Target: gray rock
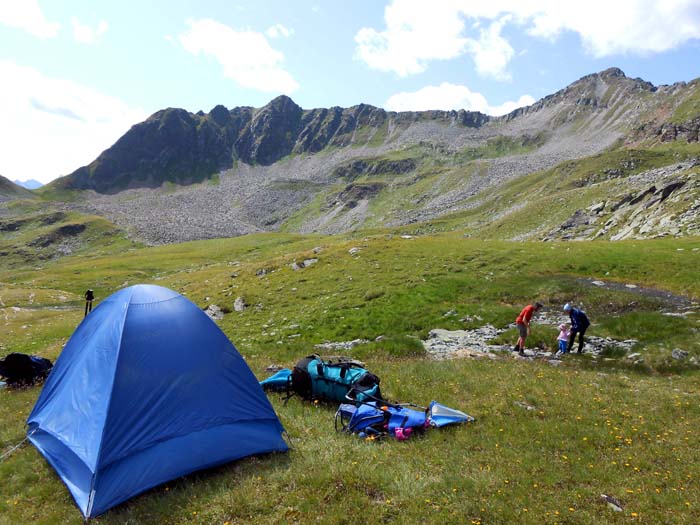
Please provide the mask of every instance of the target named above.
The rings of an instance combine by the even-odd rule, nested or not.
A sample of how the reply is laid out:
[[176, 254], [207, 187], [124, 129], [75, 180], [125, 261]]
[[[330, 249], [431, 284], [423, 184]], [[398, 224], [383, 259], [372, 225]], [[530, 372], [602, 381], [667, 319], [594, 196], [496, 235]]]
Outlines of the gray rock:
[[623, 507], [620, 501], [616, 498], [605, 494], [601, 494], [601, 498], [607, 505], [610, 509], [616, 512], [623, 512]]
[[606, 203], [607, 202], [603, 201], [594, 204], [587, 208], [591, 213], [599, 214], [605, 207]]
[[319, 349], [326, 350], [349, 350], [358, 345], [369, 343], [369, 340], [359, 339], [355, 339], [355, 340], [343, 342], [326, 342], [314, 345], [314, 347]]
[[676, 348], [672, 350], [672, 358], [678, 360], [682, 360], [686, 359], [689, 355], [689, 353], [688, 352], [678, 348]]
[[239, 312], [241, 312], [245, 310], [248, 306], [247, 302], [246, 301], [243, 297], [237, 297], [234, 302], [234, 311]]
[[207, 307], [203, 312], [213, 320], [216, 321], [223, 319], [224, 315], [220, 308], [216, 305], [212, 304]]
[[355, 255], [359, 253], [360, 252], [360, 248], [356, 247], [352, 247], [348, 252], [352, 255]]
[[442, 360], [451, 358], [457, 352], [461, 350], [469, 350], [473, 352], [480, 352], [489, 353], [493, 351], [501, 352], [505, 348], [501, 346], [489, 345], [488, 341], [494, 338], [501, 332], [491, 325], [486, 325], [472, 330], [457, 330], [451, 331], [443, 329], [434, 329], [429, 332], [428, 339], [423, 342], [424, 347], [429, 355], [434, 359]]

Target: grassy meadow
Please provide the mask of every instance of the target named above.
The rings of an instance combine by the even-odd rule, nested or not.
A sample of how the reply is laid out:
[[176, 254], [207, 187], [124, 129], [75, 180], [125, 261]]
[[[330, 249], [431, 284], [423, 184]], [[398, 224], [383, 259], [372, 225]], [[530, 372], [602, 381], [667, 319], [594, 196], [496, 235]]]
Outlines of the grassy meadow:
[[[700, 359], [700, 312], [694, 309], [682, 316], [660, 297], [590, 285], [590, 278], [664, 290], [696, 302], [700, 299], [700, 238], [615, 242], [536, 243], [477, 240], [456, 232], [405, 238], [401, 230], [327, 237], [289, 234], [265, 234], [146, 248], [119, 238], [91, 218], [87, 227], [95, 232], [90, 250], [29, 264], [17, 256], [0, 262], [0, 353], [25, 352], [55, 359], [82, 317], [82, 292], [93, 287], [98, 301], [126, 285], [149, 282], [175, 289], [203, 308], [214, 303], [227, 312], [219, 323], [261, 380], [272, 363], [289, 367], [323, 341], [346, 341], [358, 338], [372, 341], [348, 351], [382, 379], [382, 391], [388, 399], [427, 404], [433, 399], [473, 415], [477, 421], [467, 426], [430, 431], [406, 442], [368, 442], [333, 431], [334, 407], [269, 396], [292, 441], [290, 453], [250, 458], [159, 486], [94, 520], [102, 524], [367, 523], [688, 523], [700, 523], [699, 371], [687, 358], [682, 363], [671, 358], [672, 349], [681, 348]], [[420, 343], [432, 328], [467, 329], [489, 323], [503, 329], [511, 323], [523, 305], [538, 299], [552, 312], [571, 301], [584, 307], [593, 321], [589, 335], [639, 340], [634, 350], [643, 356], [643, 365], [631, 365], [623, 354], [595, 360], [586, 355], [567, 356], [557, 368], [542, 360], [526, 361], [504, 355], [498, 359], [429, 360]], [[80, 523], [83, 519], [54, 471], [32, 446], [26, 444], [0, 463], [0, 523]], [[4, 452], [23, 439], [25, 422], [41, 386], [19, 391], [0, 390], [0, 449]], [[552, 326], [535, 325], [527, 346], [552, 349], [557, 333]], [[624, 511], [615, 512], [599, 499], [604, 492], [621, 500]], [[232, 311], [237, 296], [250, 306], [243, 312]], [[292, 270], [293, 261], [319, 260], [303, 269]], [[515, 330], [502, 334], [503, 343], [515, 339]]]

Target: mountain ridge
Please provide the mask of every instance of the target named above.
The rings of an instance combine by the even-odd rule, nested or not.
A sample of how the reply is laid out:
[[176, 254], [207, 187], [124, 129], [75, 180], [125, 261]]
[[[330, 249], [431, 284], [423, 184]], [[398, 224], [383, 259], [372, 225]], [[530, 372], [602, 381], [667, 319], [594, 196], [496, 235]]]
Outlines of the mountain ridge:
[[[129, 230], [136, 238], [155, 244], [277, 230], [306, 233], [336, 233], [368, 228], [393, 228], [416, 224], [440, 224], [501, 238], [626, 238], [637, 235], [692, 234], [697, 176], [698, 132], [700, 125], [700, 80], [658, 87], [613, 68], [584, 77], [529, 106], [499, 117], [463, 111], [390, 112], [365, 104], [344, 108], [301, 109], [290, 97], [277, 97], [261, 108], [216, 106], [207, 113], [167, 107], [135, 126], [91, 164], [37, 192], [47, 198], [72, 198], [72, 206], [104, 217]], [[690, 201], [676, 191], [668, 198], [656, 198], [681, 181]], [[615, 202], [638, 203], [613, 210]], [[649, 196], [638, 201], [635, 192]], [[550, 210], [542, 213], [545, 200]]]
[[346, 108], [341, 107], [302, 109], [287, 95], [280, 95], [261, 108], [241, 106], [230, 109], [218, 104], [208, 114], [201, 111], [194, 113], [178, 108], [166, 108], [158, 111], [142, 122], [135, 125], [112, 146], [91, 163], [74, 171], [57, 184], [74, 189], [92, 189], [100, 193], [113, 193], [133, 187], [157, 187], [166, 182], [189, 184], [202, 181], [220, 171], [231, 168], [236, 160], [251, 164], [270, 165], [291, 154], [317, 153], [328, 147], [346, 147], [357, 142], [357, 132], [362, 131], [368, 140], [380, 143], [390, 129], [405, 128], [416, 122], [434, 122], [450, 126], [460, 125], [465, 128], [480, 128], [489, 123], [508, 122], [567, 101], [579, 106], [599, 107], [604, 100], [598, 88], [600, 81], [627, 83], [632, 90], [654, 92], [658, 88], [640, 79], [629, 79], [619, 68], [610, 68], [601, 72], [585, 76], [553, 94], [545, 97], [529, 106], [517, 109], [506, 115], [494, 117], [476, 111], [456, 110], [437, 110], [394, 112], [366, 104], [360, 104]]

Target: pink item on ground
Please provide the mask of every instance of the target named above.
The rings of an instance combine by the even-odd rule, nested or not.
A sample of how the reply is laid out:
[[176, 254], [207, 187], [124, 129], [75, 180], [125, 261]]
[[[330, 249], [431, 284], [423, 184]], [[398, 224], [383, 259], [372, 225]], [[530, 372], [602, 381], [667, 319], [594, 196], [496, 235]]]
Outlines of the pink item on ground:
[[409, 427], [410, 428], [402, 428], [400, 427], [395, 429], [395, 436], [397, 440], [401, 441], [409, 439], [410, 435], [411, 434], [413, 429]]

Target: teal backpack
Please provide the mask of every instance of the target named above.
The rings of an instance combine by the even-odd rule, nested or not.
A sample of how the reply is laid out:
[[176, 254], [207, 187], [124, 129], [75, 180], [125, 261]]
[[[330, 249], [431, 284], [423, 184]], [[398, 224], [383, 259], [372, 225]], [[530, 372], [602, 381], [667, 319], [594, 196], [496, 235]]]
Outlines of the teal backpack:
[[291, 374], [291, 390], [305, 399], [315, 399], [334, 402], [345, 403], [349, 401], [362, 402], [368, 400], [381, 400], [381, 394], [379, 386], [380, 378], [366, 370], [363, 363], [346, 357], [331, 357], [323, 358], [317, 355], [311, 355], [297, 362]]

